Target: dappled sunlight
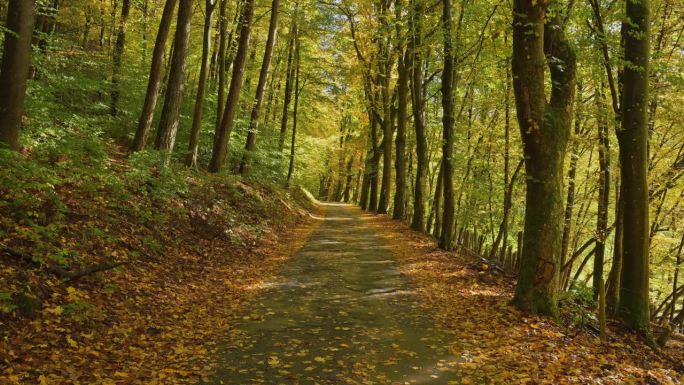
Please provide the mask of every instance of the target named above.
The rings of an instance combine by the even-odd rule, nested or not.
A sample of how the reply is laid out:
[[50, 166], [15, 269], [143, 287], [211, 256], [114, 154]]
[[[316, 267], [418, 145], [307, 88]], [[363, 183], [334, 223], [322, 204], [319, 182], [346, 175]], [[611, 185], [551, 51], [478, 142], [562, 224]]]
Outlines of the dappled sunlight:
[[[400, 264], [402, 273], [411, 279], [426, 309], [433, 310], [439, 323], [455, 333], [455, 343], [450, 345], [451, 352], [460, 359], [455, 367], [459, 380], [454, 384], [578, 384], [595, 383], [621, 385], [627, 383], [641, 383], [637, 379], [652, 378], [654, 383], [675, 384], [672, 379], [680, 377], [667, 363], [659, 359], [648, 350], [626, 348], [625, 342], [614, 342], [604, 345], [586, 329], [563, 327], [546, 318], [525, 315], [510, 305], [514, 282], [491, 270], [479, 271], [472, 260], [456, 254], [436, 250], [432, 239], [409, 230], [402, 224], [380, 216], [368, 222], [371, 227], [384, 234]], [[632, 337], [626, 337], [629, 345], [642, 346]]]

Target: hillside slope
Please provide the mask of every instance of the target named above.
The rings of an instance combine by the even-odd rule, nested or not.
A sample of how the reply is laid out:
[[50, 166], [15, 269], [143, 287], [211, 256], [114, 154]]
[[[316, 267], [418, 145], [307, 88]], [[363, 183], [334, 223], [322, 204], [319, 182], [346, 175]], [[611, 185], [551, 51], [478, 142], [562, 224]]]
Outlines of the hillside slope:
[[259, 283], [302, 244], [311, 230], [310, 211], [317, 209], [304, 190], [279, 188], [180, 168], [158, 166], [163, 163], [153, 152], [126, 157], [116, 146], [85, 142], [70, 149], [48, 150], [27, 154], [1, 153], [3, 165], [0, 175], [0, 384], [194, 383], [212, 370], [207, 358], [232, 318], [240, 316], [244, 304], [258, 291]]

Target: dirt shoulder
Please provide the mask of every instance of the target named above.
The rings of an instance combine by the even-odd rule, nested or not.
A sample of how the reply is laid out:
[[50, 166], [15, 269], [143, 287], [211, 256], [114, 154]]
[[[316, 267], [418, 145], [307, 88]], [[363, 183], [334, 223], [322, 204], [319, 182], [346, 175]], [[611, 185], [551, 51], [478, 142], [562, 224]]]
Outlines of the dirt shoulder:
[[414, 283], [418, 294], [427, 308], [436, 315], [438, 322], [454, 332], [458, 341], [451, 348], [463, 361], [461, 369], [464, 384], [684, 384], [684, 377], [672, 369], [672, 365], [653, 354], [632, 336], [618, 334], [613, 330], [608, 344], [601, 344], [598, 337], [592, 334], [584, 327], [558, 324], [548, 319], [523, 314], [509, 304], [514, 288], [514, 281], [499, 274], [468, 257], [439, 250], [434, 240], [384, 216], [367, 215], [368, 223], [386, 237], [401, 266], [402, 273]]

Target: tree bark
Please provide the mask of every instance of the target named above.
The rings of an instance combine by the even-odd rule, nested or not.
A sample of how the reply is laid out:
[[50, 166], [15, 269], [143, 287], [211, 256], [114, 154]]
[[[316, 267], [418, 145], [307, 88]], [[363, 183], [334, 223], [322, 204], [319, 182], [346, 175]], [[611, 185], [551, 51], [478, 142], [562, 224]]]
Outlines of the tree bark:
[[603, 91], [600, 87], [596, 97], [598, 110], [598, 124], [599, 168], [599, 184], [597, 218], [597, 240], [595, 250], [593, 280], [594, 298], [599, 299], [601, 294], [605, 297], [604, 290], [600, 289], [604, 286], [603, 274], [605, 254], [605, 243], [607, 235], [608, 214], [608, 210], [610, 194], [610, 143], [608, 135], [608, 126], [605, 115], [606, 111]]
[[292, 96], [292, 90], [294, 78], [294, 69], [293, 65], [294, 51], [294, 41], [296, 40], [297, 30], [296, 23], [291, 29], [288, 44], [288, 54], [286, 71], [286, 75], [284, 96], [283, 107], [280, 124], [280, 133], [278, 147], [279, 152], [282, 152], [284, 148], [285, 136], [287, 130], [287, 126], [289, 114], [289, 107]]
[[126, 30], [130, 8], [130, 0], [123, 0], [122, 4], [121, 15], [119, 22], [116, 42], [113, 54], [113, 64], [112, 85], [110, 111], [110, 115], [117, 116], [118, 112], [118, 106], [120, 95], [119, 85], [120, 79], [120, 74], [125, 44]]
[[454, 220], [454, 199], [453, 172], [454, 168], [452, 163], [454, 140], [454, 103], [453, 99], [454, 67], [454, 56], [452, 42], [452, 31], [451, 0], [442, 0], [443, 9], [442, 18], [442, 23], [444, 38], [444, 62], [441, 91], [442, 95], [442, 122], [443, 126], [442, 130], [443, 134], [442, 139], [442, 154], [444, 205], [443, 212], [442, 229], [439, 241], [439, 247], [445, 250], [451, 250], [453, 245], [452, 241]]
[[405, 197], [406, 185], [406, 124], [408, 117], [407, 99], [408, 95], [408, 75], [407, 62], [408, 51], [401, 52], [398, 62], [397, 99], [397, 129], [395, 143], [395, 193], [393, 207], [393, 219], [401, 220], [404, 216]]
[[154, 116], [154, 112], [159, 93], [159, 89], [163, 74], [162, 70], [164, 59], [164, 55], [173, 17], [174, 10], [177, 0], [167, 0], [163, 10], [152, 56], [152, 59], [146, 94], [141, 114], [135, 136], [131, 146], [131, 151], [139, 151], [145, 148]]
[[[562, 235], [563, 200], [562, 191], [564, 157], [569, 136], [575, 87], [575, 57], [573, 49], [565, 39], [558, 15], [545, 23], [546, 4], [539, 2], [532, 2], [525, 0], [515, 0], [513, 14], [514, 21], [512, 65], [517, 114], [524, 148], [527, 184], [523, 248], [518, 282], [513, 302], [520, 310], [558, 317], [557, 299]], [[552, 88], [550, 102], [546, 102], [544, 67], [545, 56], [551, 74]]]
[[626, 20], [622, 26], [622, 36], [624, 43], [624, 59], [627, 64], [623, 67], [622, 82], [622, 128], [617, 135], [620, 150], [622, 194], [624, 214], [622, 245], [623, 257], [618, 316], [629, 328], [650, 334], [649, 297], [649, 248], [648, 237], [649, 233], [648, 160], [647, 150], [648, 142], [648, 125], [647, 116], [649, 96], [648, 78], [649, 70], [649, 0], [634, 1], [630, 0], [626, 2]]
[[383, 134], [382, 146], [383, 168], [377, 212], [381, 214], [386, 214], [390, 203], [391, 187], [392, 161], [392, 118], [390, 94], [390, 80], [393, 64], [389, 32], [390, 28], [388, 21], [389, 5], [389, 1], [384, 0], [380, 2], [380, 11], [379, 18], [382, 26], [381, 29], [386, 35], [379, 39], [379, 49], [378, 72], [380, 76], [379, 81], [380, 89], [380, 96], [382, 104], [382, 115], [381, 126]]
[[193, 118], [189, 143], [189, 153], [185, 163], [191, 167], [196, 167], [198, 154], [199, 139], [202, 121], [205, 92], [208, 74], [208, 65], [211, 41], [212, 16], [216, 5], [216, 0], [205, 0], [205, 16], [203, 34], [203, 41], [202, 54], [199, 79], [196, 99], [193, 114]]
[[411, 30], [410, 49], [408, 50], [412, 53], [411, 68], [411, 85], [412, 107], [413, 114], [416, 145], [416, 174], [414, 190], [414, 210], [411, 224], [411, 228], [422, 232], [425, 228], [424, 219], [425, 214], [424, 201], [424, 194], [428, 169], [426, 129], [424, 125], [423, 114], [424, 103], [423, 98], [423, 85], [421, 49], [422, 43], [422, 18], [424, 11], [424, 6], [421, 0], [412, 0], [412, 13], [410, 29]]
[[237, 52], [234, 61], [231, 81], [223, 114], [220, 127], [217, 128], [215, 136], [211, 162], [210, 161], [209, 170], [214, 173], [219, 172], [222, 168], [228, 153], [229, 142], [238, 105], [239, 96], [243, 81], [244, 73], [244, 69], [247, 57], [252, 22], [254, 11], [254, 0], [246, 0], [240, 18], [240, 33]]
[[240, 174], [247, 174], [253, 153], [256, 148], [256, 135], [259, 129], [258, 122], [261, 112], [266, 84], [268, 76], [268, 72], [276, 39], [279, 9], [280, 0], [272, 0], [271, 10], [271, 14], [267, 39], [254, 102], [250, 117], [250, 121], [248, 131], [245, 147], [245, 151], [239, 169]]
[[302, 90], [300, 87], [300, 68], [301, 70], [300, 43], [299, 38], [297, 35], [295, 45], [295, 88], [293, 116], [292, 134], [291, 139], [290, 155], [288, 171], [286, 182], [286, 186], [290, 186], [293, 178], [295, 167], [295, 156], [296, 134], [298, 119], [298, 111], [300, 95]]
[[34, 26], [34, 16], [35, 0], [10, 0], [7, 9], [6, 28], [15, 34], [5, 33], [2, 61], [0, 65], [0, 141], [13, 150], [20, 150], [19, 133], [24, 107], [24, 101], [26, 92], [31, 52], [31, 43]]
[[173, 54], [171, 62], [163, 109], [161, 115], [155, 143], [156, 150], [162, 150], [170, 154], [173, 150], [175, 144], [176, 136], [179, 124], [180, 112], [183, 96], [190, 32], [193, 0], [180, 0], [177, 21], [176, 31], [174, 41]]

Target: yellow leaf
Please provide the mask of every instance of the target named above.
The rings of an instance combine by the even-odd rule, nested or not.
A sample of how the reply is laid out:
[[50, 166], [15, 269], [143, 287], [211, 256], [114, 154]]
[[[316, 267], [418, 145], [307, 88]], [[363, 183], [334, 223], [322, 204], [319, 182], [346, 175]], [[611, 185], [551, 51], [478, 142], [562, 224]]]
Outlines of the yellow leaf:
[[70, 338], [72, 337], [68, 336], [67, 337], [67, 343], [73, 348], [77, 348], [78, 346], [77, 342]]

